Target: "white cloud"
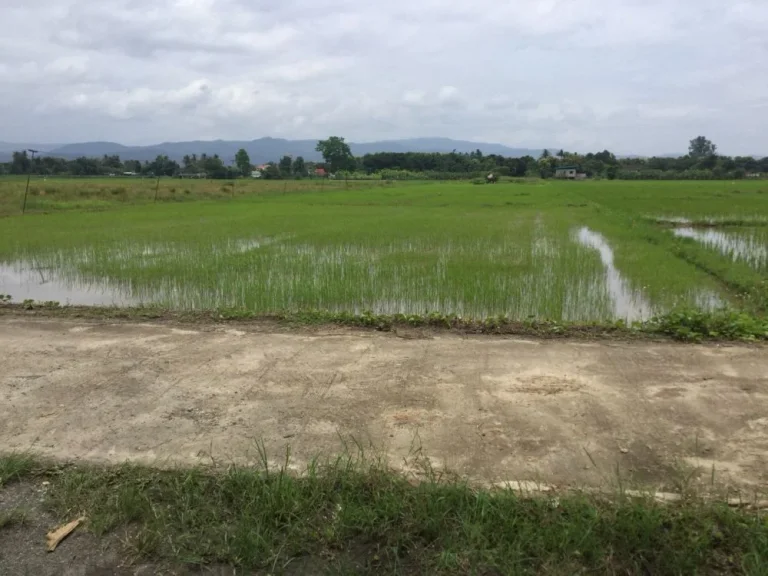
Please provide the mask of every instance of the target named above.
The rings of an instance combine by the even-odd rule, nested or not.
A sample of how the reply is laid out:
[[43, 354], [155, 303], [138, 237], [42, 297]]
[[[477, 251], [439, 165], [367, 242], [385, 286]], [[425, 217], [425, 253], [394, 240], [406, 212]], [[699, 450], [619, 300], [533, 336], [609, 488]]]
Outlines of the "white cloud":
[[764, 32], [768, 23], [768, 4], [763, 0], [742, 0], [724, 4], [713, 0], [477, 0], [473, 3], [450, 0], [284, 0], [112, 0], [41, 0], [3, 9], [4, 33], [0, 38], [0, 140], [77, 141], [104, 138], [133, 144], [182, 139], [282, 137], [311, 138], [339, 134], [356, 141], [415, 136], [442, 136], [499, 141], [510, 145], [564, 147], [574, 149], [608, 148], [620, 153], [681, 152], [691, 137], [703, 132], [726, 153], [768, 153], [762, 134], [768, 130], [765, 108], [768, 92], [763, 71], [768, 55]]

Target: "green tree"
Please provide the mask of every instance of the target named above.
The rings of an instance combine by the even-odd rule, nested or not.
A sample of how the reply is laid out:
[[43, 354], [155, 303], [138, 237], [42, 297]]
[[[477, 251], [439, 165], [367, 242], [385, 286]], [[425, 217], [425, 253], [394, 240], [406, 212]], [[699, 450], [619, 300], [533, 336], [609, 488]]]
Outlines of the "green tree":
[[280, 179], [281, 175], [280, 171], [278, 167], [275, 163], [271, 162], [265, 166], [265, 168], [262, 173], [262, 177], [266, 179]]
[[689, 156], [696, 158], [700, 158], [708, 156], [712, 156], [716, 154], [717, 147], [709, 140], [703, 136], [698, 136], [690, 141], [689, 146]]
[[541, 158], [549, 158], [550, 156], [548, 149], [544, 149], [540, 157]]
[[10, 172], [13, 174], [25, 174], [31, 169], [31, 162], [26, 151], [14, 151], [12, 155], [12, 160], [10, 168]]
[[286, 155], [280, 159], [279, 163], [279, 167], [282, 177], [290, 177], [292, 169], [292, 160], [290, 156]]
[[235, 159], [235, 163], [237, 166], [240, 173], [245, 176], [250, 174], [251, 170], [251, 164], [249, 156], [245, 149], [241, 148], [236, 154]]
[[543, 153], [538, 162], [539, 174], [541, 178], [548, 178], [554, 176], [555, 172], [556, 164], [555, 158], [550, 155], [544, 156]]
[[200, 156], [200, 165], [208, 178], [217, 179], [222, 179], [227, 178], [228, 172], [218, 154], [215, 154], [211, 157], [204, 154]]
[[292, 171], [294, 175], [298, 177], [302, 177], [306, 175], [306, 167], [304, 159], [302, 156], [298, 156], [293, 162]]
[[327, 167], [331, 173], [346, 169], [351, 165], [354, 160], [349, 145], [345, 143], [344, 138], [335, 136], [331, 136], [326, 140], [319, 140], [315, 150], [321, 153], [325, 161]]
[[147, 171], [157, 176], [173, 176], [177, 174], [180, 169], [177, 162], [169, 159], [168, 155], [158, 155], [147, 167]]
[[137, 174], [141, 172], [142, 166], [140, 161], [136, 160], [126, 160], [124, 166], [126, 171], [131, 171]]
[[102, 165], [106, 168], [116, 170], [122, 169], [123, 165], [120, 159], [119, 155], [107, 155], [105, 154], [102, 159]]

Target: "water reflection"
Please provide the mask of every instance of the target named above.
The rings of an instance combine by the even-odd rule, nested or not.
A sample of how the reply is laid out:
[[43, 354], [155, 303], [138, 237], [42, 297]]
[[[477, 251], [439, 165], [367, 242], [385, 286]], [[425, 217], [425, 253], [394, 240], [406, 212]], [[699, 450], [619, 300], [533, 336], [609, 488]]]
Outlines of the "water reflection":
[[80, 279], [74, 280], [66, 278], [52, 268], [36, 267], [30, 263], [21, 261], [10, 265], [6, 264], [0, 264], [0, 294], [10, 295], [13, 302], [22, 302], [28, 299], [39, 301], [56, 301], [63, 305], [67, 304], [76, 305], [127, 306], [139, 303], [121, 290], [117, 290], [105, 284], [96, 282], [90, 283]]
[[768, 248], [765, 242], [765, 238], [761, 238], [755, 231], [729, 232], [713, 229], [698, 229], [691, 227], [684, 227], [673, 230], [675, 236], [694, 239], [708, 247], [716, 249], [722, 254], [734, 261], [743, 261], [756, 268], [764, 268], [768, 263]]
[[632, 321], [648, 319], [654, 314], [650, 303], [639, 290], [633, 290], [628, 282], [615, 267], [613, 251], [603, 236], [583, 226], [578, 231], [576, 236], [579, 243], [587, 247], [597, 250], [600, 256], [605, 272], [605, 287], [609, 294], [614, 317]]

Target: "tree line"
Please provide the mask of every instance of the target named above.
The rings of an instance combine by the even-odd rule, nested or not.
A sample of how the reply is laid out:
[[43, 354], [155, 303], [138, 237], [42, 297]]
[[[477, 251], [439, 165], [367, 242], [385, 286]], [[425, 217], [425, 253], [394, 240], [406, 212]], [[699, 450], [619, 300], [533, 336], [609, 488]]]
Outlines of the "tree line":
[[185, 155], [181, 163], [159, 154], [153, 161], [123, 160], [117, 155], [105, 155], [101, 158], [81, 157], [70, 160], [49, 156], [31, 156], [25, 151], [14, 152], [10, 162], [0, 163], [0, 174], [72, 175], [79, 176], [130, 175], [230, 179], [255, 175], [266, 179], [303, 178], [308, 176], [327, 175], [346, 178], [424, 178], [457, 179], [485, 177], [490, 174], [500, 177], [553, 177], [558, 167], [569, 166], [591, 178], [626, 179], [739, 179], [747, 177], [768, 176], [768, 157], [758, 159], [748, 156], [729, 157], [717, 154], [717, 147], [702, 135], [690, 141], [688, 154], [680, 157], [620, 158], [609, 151], [581, 154], [561, 150], [554, 152], [546, 150], [537, 158], [526, 156], [515, 158], [494, 154], [484, 155], [479, 149], [471, 153], [388, 152], [370, 153], [356, 158], [343, 137], [334, 136], [318, 142], [316, 149], [325, 161], [317, 163], [306, 161], [301, 157], [283, 156], [279, 161], [253, 166], [246, 150], [240, 148], [230, 166], [217, 155]]

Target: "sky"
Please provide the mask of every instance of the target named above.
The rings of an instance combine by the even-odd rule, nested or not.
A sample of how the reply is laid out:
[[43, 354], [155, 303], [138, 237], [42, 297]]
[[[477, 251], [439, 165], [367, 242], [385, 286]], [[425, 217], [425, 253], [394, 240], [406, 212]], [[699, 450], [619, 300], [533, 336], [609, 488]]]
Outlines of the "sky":
[[64, 142], [105, 140], [134, 145], [183, 140], [344, 137], [354, 142], [413, 137], [448, 137], [534, 148], [553, 147], [582, 152], [607, 149], [616, 153], [645, 155], [686, 152], [689, 139], [702, 134], [716, 143], [723, 154], [768, 154], [768, 0], [753, 0], [297, 0], [40, 0], [3, 5], [3, 33], [0, 37], [0, 142]]

